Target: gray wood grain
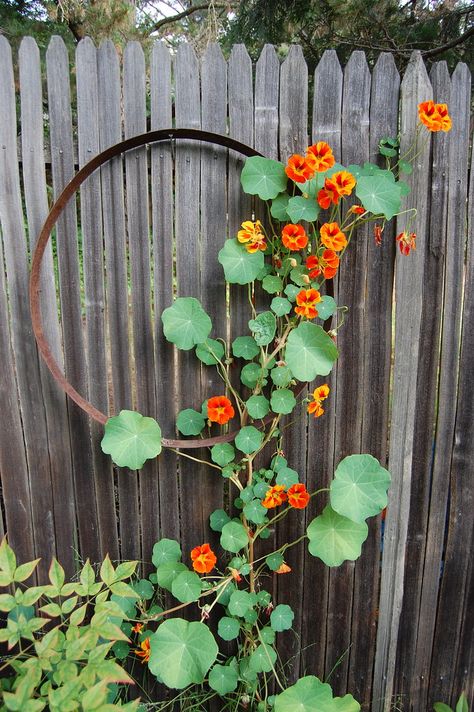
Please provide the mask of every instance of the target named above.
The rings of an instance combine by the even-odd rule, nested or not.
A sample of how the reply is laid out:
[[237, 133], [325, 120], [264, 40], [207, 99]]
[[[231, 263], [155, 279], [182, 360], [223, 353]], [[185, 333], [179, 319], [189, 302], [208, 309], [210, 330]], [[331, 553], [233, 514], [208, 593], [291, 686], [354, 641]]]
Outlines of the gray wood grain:
[[280, 64], [273, 45], [265, 45], [256, 64], [255, 83], [255, 148], [267, 158], [278, 159], [279, 113], [279, 96]]
[[[83, 334], [80, 292], [80, 278], [75, 201], [73, 199], [66, 207], [56, 225], [60, 294], [61, 322], [66, 377], [79, 392], [87, 397], [87, 368]], [[70, 83], [68, 52], [61, 37], [53, 37], [47, 49], [46, 63], [53, 186], [53, 192], [55, 199], [74, 174]], [[92, 561], [98, 561], [101, 557], [90, 434], [89, 419], [75, 404], [69, 401], [68, 407], [80, 549], [83, 558], [90, 557]]]
[[[21, 43], [18, 55], [21, 105], [21, 122], [22, 172], [30, 249], [32, 249], [48, 212], [48, 205], [45, 166], [43, 124], [43, 102], [40, 57], [36, 42], [30, 37], [25, 37]], [[75, 557], [72, 544], [76, 536], [75, 501], [66, 398], [41, 360], [40, 373], [48, 436], [48, 447], [51, 471], [55, 539], [57, 555], [68, 575], [73, 575], [75, 568]], [[49, 244], [44, 256], [41, 279], [41, 301], [44, 330], [53, 353], [58, 363], [62, 365], [63, 359], [51, 245]]]
[[343, 73], [335, 50], [325, 50], [315, 70], [314, 77], [314, 88], [312, 122], [312, 142], [325, 141], [330, 145], [337, 160], [341, 159], [341, 123], [343, 80]]
[[[411, 193], [406, 199], [406, 208], [417, 207], [417, 217], [411, 228], [418, 233], [419, 239], [416, 252], [411, 252], [409, 266], [403, 261], [403, 255], [397, 254], [396, 280], [395, 347], [393, 374], [393, 397], [391, 413], [391, 436], [389, 456], [389, 468], [392, 478], [385, 529], [377, 642], [374, 672], [373, 707], [374, 712], [388, 711], [391, 703], [398, 631], [403, 596], [407, 518], [410, 500], [411, 476], [414, 442], [416, 371], [414, 364], [418, 363], [425, 248], [424, 239], [428, 210], [429, 181], [428, 177], [429, 155], [427, 149], [416, 160], [413, 173], [409, 179]], [[401, 152], [405, 151], [413, 139], [418, 119], [417, 104], [431, 96], [431, 88], [427, 74], [419, 53], [414, 52], [401, 83]], [[397, 221], [397, 233], [406, 228], [407, 216], [400, 216]]]

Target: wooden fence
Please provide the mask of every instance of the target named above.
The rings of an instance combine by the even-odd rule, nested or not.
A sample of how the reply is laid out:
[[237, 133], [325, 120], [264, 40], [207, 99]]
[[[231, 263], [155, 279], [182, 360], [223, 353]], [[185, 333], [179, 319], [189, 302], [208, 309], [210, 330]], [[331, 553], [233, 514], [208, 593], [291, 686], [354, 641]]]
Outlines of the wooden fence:
[[[340, 359], [331, 380], [332, 396], [325, 417], [308, 425], [304, 417], [288, 427], [287, 454], [291, 466], [305, 474], [309, 490], [324, 485], [343, 455], [367, 451], [389, 465], [393, 480], [386, 520], [373, 523], [360, 560], [330, 570], [298, 548], [290, 550], [291, 577], [275, 577], [275, 597], [296, 609], [296, 635], [281, 636], [280, 650], [291, 676], [310, 672], [326, 677], [340, 659], [329, 680], [338, 694], [350, 689], [366, 710], [425, 712], [435, 700], [452, 701], [463, 688], [473, 703], [473, 588], [472, 583], [474, 432], [474, 235], [466, 217], [474, 202], [474, 179], [468, 196], [470, 74], [461, 63], [450, 78], [444, 62], [433, 65], [429, 78], [420, 56], [415, 53], [401, 81], [391, 56], [383, 53], [370, 71], [363, 53], [356, 51], [342, 69], [333, 50], [323, 55], [311, 83], [301, 49], [294, 45], [282, 64], [271, 46], [266, 46], [254, 68], [244, 46], [235, 45], [227, 63], [218, 46], [211, 45], [199, 61], [190, 46], [181, 45], [174, 58], [158, 42], [147, 62], [137, 42], [126, 45], [122, 65], [111, 41], [96, 48], [88, 38], [77, 46], [74, 75], [62, 39], [53, 38], [46, 53], [44, 79], [37, 47], [30, 37], [22, 41], [15, 78], [9, 43], [0, 36], [0, 408], [3, 415], [0, 432], [1, 526], [22, 560], [43, 556], [42, 575], [55, 554], [72, 574], [78, 556], [99, 560], [104, 555], [149, 561], [153, 543], [161, 536], [181, 538], [184, 552], [208, 538], [207, 516], [224, 501], [222, 483], [200, 465], [167, 452], [139, 473], [115, 472], [99, 446], [102, 431], [60, 392], [39, 359], [32, 334], [27, 301], [29, 256], [51, 201], [78, 168], [98, 152], [125, 137], [173, 125], [226, 133], [271, 157], [285, 159], [314, 140], [327, 140], [342, 164], [376, 160], [378, 139], [401, 131], [403, 149], [414, 133], [417, 102], [430, 98], [449, 103], [454, 130], [431, 138], [431, 148], [417, 158], [407, 204], [417, 206], [417, 250], [405, 259], [396, 253], [394, 235], [405, 226], [402, 218], [384, 230], [382, 247], [377, 247], [370, 232], [361, 231], [343, 263], [337, 301], [351, 308], [338, 340]], [[48, 338], [71, 383], [102, 410], [132, 407], [157, 418], [167, 435], [173, 433], [173, 414], [182, 407], [197, 407], [216, 382], [186, 354], [176, 355], [162, 337], [159, 315], [176, 294], [197, 296], [212, 314], [217, 333], [244, 334], [248, 314], [245, 295], [232, 287], [228, 320], [222, 271], [215, 258], [222, 241], [250, 217], [251, 203], [239, 188], [242, 157], [208, 145], [171, 142], [137, 150], [110, 162], [86, 182], [57, 225], [54, 252], [49, 251], [43, 277], [43, 305]], [[280, 541], [304, 532], [304, 523], [286, 522]], [[71, 113], [71, 76], [77, 96], [77, 117]]]

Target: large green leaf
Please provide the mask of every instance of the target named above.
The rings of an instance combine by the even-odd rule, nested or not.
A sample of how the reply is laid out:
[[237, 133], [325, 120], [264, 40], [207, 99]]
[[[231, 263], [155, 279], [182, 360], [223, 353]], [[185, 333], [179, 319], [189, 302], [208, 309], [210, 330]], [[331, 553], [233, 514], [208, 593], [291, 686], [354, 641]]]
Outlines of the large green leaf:
[[276, 319], [274, 314], [270, 311], [266, 311], [261, 313], [254, 319], [249, 320], [248, 325], [253, 334], [255, 341], [259, 346], [263, 346], [267, 345], [273, 341], [276, 331]]
[[245, 528], [241, 523], [232, 521], [224, 525], [220, 540], [221, 546], [229, 552], [236, 553], [248, 544], [248, 536]]
[[214, 638], [207, 626], [200, 622], [189, 622], [179, 618], [173, 618], [162, 623], [154, 634], [150, 636], [150, 654], [149, 667], [152, 673], [157, 675], [167, 687], [181, 689], [191, 684], [201, 684], [210, 668], [216, 659], [218, 652], [218, 647]]
[[260, 353], [260, 348], [256, 343], [254, 338], [250, 336], [238, 336], [232, 343], [232, 351], [234, 356], [249, 360], [253, 359], [256, 355]]
[[262, 419], [268, 414], [270, 407], [268, 399], [262, 395], [252, 395], [246, 402], [246, 407], [249, 414], [253, 419]]
[[193, 409], [185, 409], [179, 413], [176, 420], [176, 424], [179, 431], [185, 436], [196, 435], [200, 434], [205, 426], [206, 422], [201, 412], [199, 412]]
[[235, 444], [238, 449], [246, 454], [250, 454], [257, 451], [261, 445], [264, 437], [263, 433], [253, 426], [245, 426], [240, 430], [235, 439]]
[[226, 282], [244, 285], [255, 280], [264, 266], [264, 257], [263, 252], [259, 251], [250, 254], [240, 242], [236, 239], [227, 239], [218, 254], [218, 259], [224, 270]]
[[292, 223], [297, 223], [302, 220], [312, 222], [317, 219], [320, 209], [314, 198], [306, 198], [302, 196], [295, 196], [290, 199], [286, 207], [286, 211]]
[[275, 199], [279, 193], [285, 191], [288, 180], [285, 171], [285, 166], [281, 163], [277, 161], [256, 156], [248, 158], [246, 161], [241, 174], [241, 182], [244, 192], [253, 195], [257, 195], [263, 200]]
[[366, 209], [374, 214], [382, 214], [389, 220], [400, 211], [401, 201], [401, 190], [399, 185], [395, 183], [387, 177], [379, 173], [372, 176], [361, 176], [358, 180], [356, 187], [356, 194]]
[[219, 620], [218, 627], [218, 633], [220, 637], [227, 641], [237, 638], [240, 632], [240, 622], [235, 618], [224, 616]]
[[312, 381], [319, 375], [328, 375], [338, 356], [338, 351], [334, 343], [321, 326], [307, 322], [303, 322], [289, 334], [285, 354], [285, 361], [295, 377], [301, 381]]
[[202, 587], [202, 583], [200, 577], [195, 572], [187, 571], [183, 571], [173, 580], [171, 590], [173, 596], [183, 603], [197, 601], [201, 593]]
[[294, 685], [288, 688], [283, 692], [276, 696], [274, 708], [275, 712], [359, 712], [360, 708], [359, 704], [351, 695], [347, 695], [343, 698], [333, 698], [332, 689], [327, 683], [322, 683], [316, 676], [307, 676], [302, 678]]
[[162, 448], [161, 443], [161, 430], [158, 424], [153, 418], [145, 417], [135, 411], [122, 410], [118, 416], [114, 416], [108, 419], [105, 425], [105, 433], [100, 445], [104, 453], [111, 455], [113, 462], [119, 466], [136, 470], [141, 468], [146, 460], [153, 458], [160, 454]]
[[308, 551], [314, 556], [319, 558], [330, 567], [339, 566], [344, 560], [355, 560], [360, 556], [362, 544], [368, 536], [368, 528], [366, 522], [358, 523], [340, 515], [327, 505], [322, 514], [311, 521], [307, 529], [309, 541]]
[[205, 342], [212, 328], [211, 320], [198, 300], [192, 297], [181, 297], [176, 299], [173, 305], [164, 310], [161, 317], [162, 318], [164, 334], [167, 340], [173, 343], [180, 349], [185, 350], [189, 350], [198, 344]]
[[165, 563], [179, 561], [182, 554], [179, 543], [175, 540], [163, 538], [156, 542], [153, 548], [152, 561], [154, 566], [158, 567]]
[[276, 632], [280, 632], [291, 629], [294, 617], [294, 613], [290, 606], [283, 604], [279, 604], [272, 612], [270, 618], [271, 628]]
[[390, 482], [390, 473], [379, 464], [378, 460], [367, 454], [355, 454], [344, 458], [337, 467], [334, 478], [330, 486], [330, 498], [332, 509], [355, 522], [362, 522], [370, 516], [378, 514], [387, 504], [387, 492]]
[[277, 389], [272, 392], [270, 403], [272, 411], [279, 414], [290, 414], [296, 405], [296, 400], [293, 392], [289, 389]]
[[236, 669], [229, 665], [224, 666], [222, 665], [215, 665], [210, 672], [209, 677], [209, 686], [219, 694], [222, 696], [236, 689], [238, 682], [238, 674]]
[[228, 464], [234, 460], [235, 454], [235, 450], [230, 443], [223, 443], [214, 445], [211, 450], [211, 459], [217, 464], [222, 467]]

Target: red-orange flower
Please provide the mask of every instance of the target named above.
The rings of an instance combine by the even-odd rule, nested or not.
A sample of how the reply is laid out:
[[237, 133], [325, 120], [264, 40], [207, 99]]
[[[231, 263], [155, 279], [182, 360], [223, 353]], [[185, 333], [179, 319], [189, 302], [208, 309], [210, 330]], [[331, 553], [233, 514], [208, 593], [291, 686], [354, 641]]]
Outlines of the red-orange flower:
[[305, 248], [308, 243], [308, 237], [303, 226], [296, 224], [292, 224], [290, 223], [285, 226], [282, 231], [282, 241], [284, 246], [291, 251], [297, 251]]
[[308, 413], [314, 415], [315, 418], [321, 417], [324, 413], [324, 410], [321, 405], [319, 401], [313, 401], [308, 404], [308, 405], [307, 409]]
[[194, 570], [201, 574], [210, 572], [215, 566], [217, 559], [214, 553], [211, 549], [209, 543], [204, 543], [203, 545], [195, 547], [190, 553]]
[[312, 395], [313, 400], [308, 404], [307, 409], [309, 414], [313, 414], [315, 418], [322, 416], [324, 412], [324, 410], [321, 405], [321, 402], [327, 398], [329, 394], [330, 390], [328, 384], [323, 384], [315, 389]]
[[305, 484], [298, 483], [291, 486], [288, 491], [288, 502], [293, 508], [302, 509], [306, 507], [310, 499], [310, 496], [306, 489]]
[[354, 214], [361, 215], [365, 213], [367, 211], [366, 210], [363, 206], [359, 205], [358, 205], [351, 206], [350, 211], [350, 212]]
[[207, 405], [207, 409], [208, 419], [221, 425], [226, 424], [230, 419], [234, 417], [235, 413], [234, 409], [229, 399], [224, 396], [216, 396], [209, 399]]
[[332, 223], [327, 223], [323, 224], [320, 230], [321, 240], [324, 246], [337, 253], [347, 246], [347, 240], [344, 233], [340, 229], [339, 225], [335, 222]]
[[382, 242], [382, 235], [384, 227], [379, 225], [375, 224], [373, 230], [374, 230], [374, 234], [375, 244], [378, 246], [380, 246]]
[[288, 177], [294, 181], [299, 183], [303, 183], [312, 178], [315, 172], [315, 168], [312, 160], [298, 154], [293, 154], [288, 160], [287, 165], [285, 168], [285, 172]]
[[431, 100], [418, 104], [418, 110], [420, 122], [426, 126], [430, 131], [435, 132], [442, 130], [446, 132], [450, 130], [452, 125], [451, 119], [449, 116], [447, 104], [436, 104]]
[[242, 229], [238, 231], [237, 238], [239, 242], [245, 245], [246, 250], [250, 253], [254, 253], [260, 250], [264, 251], [267, 246], [265, 236], [262, 231], [262, 227], [261, 222], [258, 220], [254, 222], [250, 221], [244, 221], [241, 225]]
[[136, 633], [140, 633], [141, 632], [143, 628], [143, 624], [138, 622], [132, 628], [132, 632]]
[[329, 169], [334, 165], [335, 161], [331, 148], [326, 142], [322, 141], [308, 147], [307, 152], [307, 159], [311, 160], [314, 166], [315, 171], [319, 172], [323, 172]]
[[356, 181], [353, 175], [347, 171], [340, 171], [333, 174], [331, 178], [331, 183], [335, 185], [339, 196], [346, 196], [350, 195], [356, 183]]
[[303, 289], [297, 294], [296, 298], [297, 306], [295, 307], [295, 311], [298, 315], [303, 316], [309, 319], [313, 319], [318, 316], [318, 312], [315, 306], [317, 303], [321, 301], [321, 294], [315, 289], [309, 289], [307, 290]]
[[336, 184], [332, 182], [332, 180], [326, 177], [325, 181], [324, 186], [318, 193], [317, 197], [317, 201], [320, 207], [324, 209], [328, 209], [332, 203], [336, 205], [338, 203], [340, 196], [338, 192]]
[[334, 277], [337, 271], [339, 264], [339, 258], [333, 250], [325, 249], [320, 256], [311, 255], [307, 258], [306, 265], [310, 271], [308, 276], [312, 279], [315, 279], [322, 273], [325, 279], [330, 279]]
[[291, 572], [291, 568], [284, 562], [283, 562], [278, 569], [276, 569], [274, 573], [279, 574], [285, 574]]
[[416, 250], [416, 233], [413, 232], [409, 234], [404, 231], [396, 237], [396, 241], [398, 242], [400, 251], [405, 256], [409, 254], [411, 249]]
[[150, 656], [150, 640], [151, 639], [147, 638], [141, 642], [139, 649], [134, 649], [136, 656], [142, 658], [142, 664], [149, 662]]
[[285, 492], [285, 487], [282, 485], [274, 485], [267, 490], [265, 497], [262, 501], [262, 505], [267, 509], [274, 508], [284, 503], [287, 499], [287, 495]]

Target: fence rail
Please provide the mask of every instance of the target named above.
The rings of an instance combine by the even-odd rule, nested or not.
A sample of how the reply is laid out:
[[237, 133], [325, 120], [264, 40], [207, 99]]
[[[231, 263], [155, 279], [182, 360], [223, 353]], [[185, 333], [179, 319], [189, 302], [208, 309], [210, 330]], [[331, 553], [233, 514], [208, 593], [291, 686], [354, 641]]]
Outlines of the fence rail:
[[[299, 548], [288, 553], [292, 577], [275, 577], [274, 595], [297, 610], [295, 637], [282, 637], [279, 648], [291, 678], [304, 673], [328, 675], [337, 694], [350, 690], [366, 710], [423, 712], [436, 700], [452, 701], [464, 688], [472, 705], [474, 691], [472, 550], [473, 542], [474, 385], [473, 172], [469, 170], [469, 71], [461, 63], [450, 77], [443, 61], [433, 66], [430, 77], [416, 52], [401, 80], [391, 56], [383, 53], [371, 70], [362, 52], [354, 52], [343, 69], [334, 51], [325, 52], [315, 72], [310, 96], [307, 67], [300, 47], [293, 45], [282, 64], [271, 46], [265, 47], [254, 68], [245, 48], [236, 44], [226, 62], [218, 45], [210, 45], [199, 60], [190, 46], [180, 45], [174, 57], [158, 42], [146, 60], [139, 43], [127, 44], [121, 62], [111, 41], [96, 48], [88, 38], [78, 44], [73, 75], [62, 39], [53, 38], [43, 59], [32, 37], [23, 39], [19, 52], [17, 85], [9, 43], [0, 35], [0, 357], [3, 373], [0, 383], [0, 471], [2, 491], [0, 526], [22, 560], [43, 556], [41, 577], [55, 554], [72, 574], [78, 556], [150, 559], [152, 546], [159, 536], [182, 538], [184, 552], [208, 537], [207, 516], [223, 503], [224, 491], [204, 467], [167, 452], [138, 473], [115, 471], [100, 449], [101, 430], [60, 392], [37, 355], [28, 310], [28, 274], [31, 252], [50, 203], [80, 167], [100, 151], [126, 137], [172, 125], [226, 133], [271, 157], [284, 159], [307, 146], [309, 140], [327, 140], [343, 165], [376, 159], [378, 139], [401, 132], [402, 150], [414, 134], [417, 102], [431, 98], [449, 103], [454, 130], [431, 138], [431, 147], [416, 159], [407, 206], [416, 206], [417, 250], [404, 260], [395, 254], [394, 235], [405, 227], [403, 215], [385, 229], [381, 249], [368, 231], [361, 231], [342, 265], [336, 300], [351, 309], [338, 339], [340, 358], [331, 379], [332, 401], [316, 426], [301, 419], [287, 427], [287, 458], [306, 478], [309, 489], [325, 485], [343, 455], [368, 451], [389, 466], [393, 480], [385, 523], [373, 523], [360, 561], [329, 570]], [[252, 201], [239, 188], [242, 157], [217, 147], [173, 141], [136, 150], [109, 162], [86, 182], [60, 218], [43, 272], [42, 298], [47, 337], [70, 382], [103, 411], [130, 407], [157, 418], [168, 436], [173, 434], [173, 414], [182, 407], [198, 407], [215, 382], [186, 352], [176, 355], [161, 333], [159, 315], [177, 294], [197, 296], [212, 314], [217, 331], [232, 337], [242, 332], [249, 317], [246, 296], [232, 286], [227, 310], [224, 282], [215, 256], [224, 239], [251, 215]], [[278, 536], [297, 536], [305, 523], [288, 522]], [[17, 148], [17, 121], [21, 126], [21, 154]]]

